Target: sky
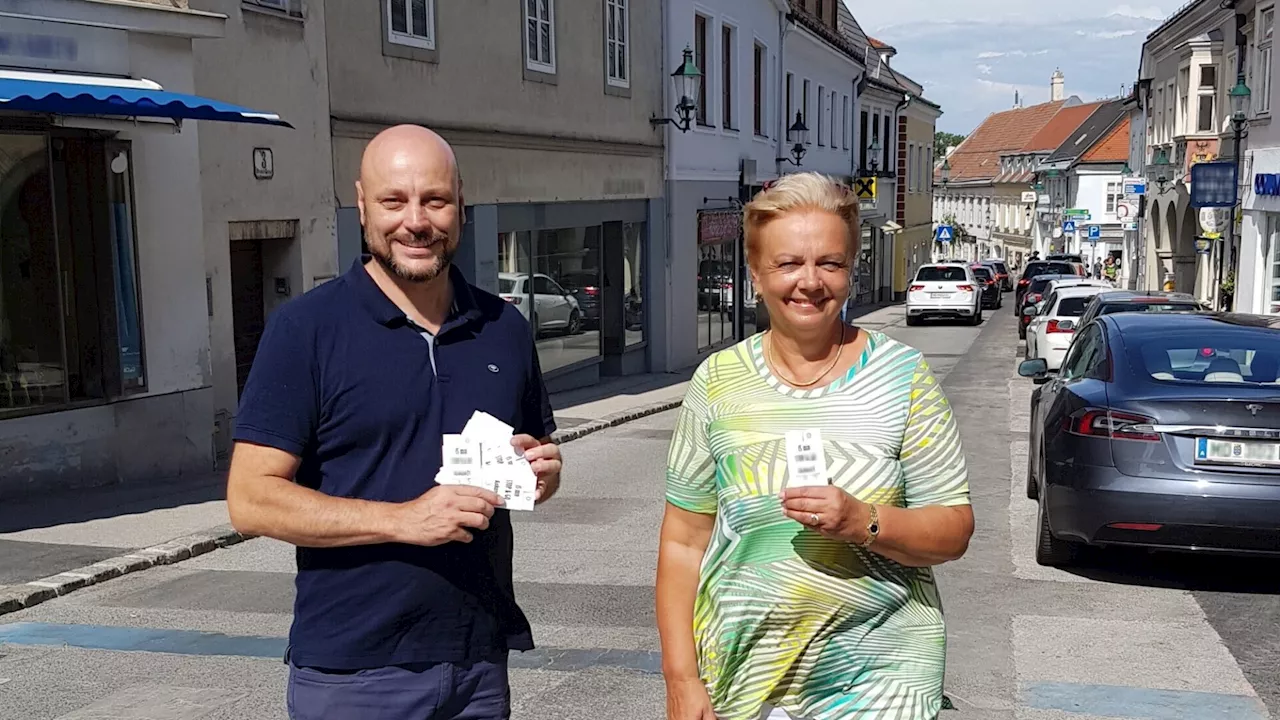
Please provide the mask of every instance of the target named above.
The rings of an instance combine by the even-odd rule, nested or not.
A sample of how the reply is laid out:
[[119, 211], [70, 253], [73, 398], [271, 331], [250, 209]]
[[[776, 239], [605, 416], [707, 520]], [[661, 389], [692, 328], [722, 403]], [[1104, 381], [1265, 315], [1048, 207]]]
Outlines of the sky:
[[1069, 0], [1065, 2], [1014, 0], [844, 0], [867, 33], [899, 50], [890, 65], [923, 85], [925, 97], [942, 106], [944, 114], [938, 121], [937, 130], [967, 134], [991, 113], [1013, 107], [1015, 89], [1021, 93], [1024, 106], [1049, 101], [1051, 75], [1059, 67], [1065, 75], [1065, 96], [1077, 95], [1084, 101], [1118, 96], [1136, 81], [1140, 51], [1146, 36], [1186, 0], [1135, 0], [1129, 4], [1115, 0]]

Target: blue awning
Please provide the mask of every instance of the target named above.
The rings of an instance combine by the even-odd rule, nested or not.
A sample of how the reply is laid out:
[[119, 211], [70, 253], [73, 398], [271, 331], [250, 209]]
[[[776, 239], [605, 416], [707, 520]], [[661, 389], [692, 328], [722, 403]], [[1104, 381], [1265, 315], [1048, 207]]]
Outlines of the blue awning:
[[[202, 120], [273, 125], [293, 128], [276, 114], [258, 111], [203, 97], [165, 91], [158, 85], [149, 81], [59, 75], [54, 73], [6, 73], [0, 77], [0, 109], [73, 116], [144, 117], [180, 120]], [[35, 77], [47, 75], [48, 79]]]

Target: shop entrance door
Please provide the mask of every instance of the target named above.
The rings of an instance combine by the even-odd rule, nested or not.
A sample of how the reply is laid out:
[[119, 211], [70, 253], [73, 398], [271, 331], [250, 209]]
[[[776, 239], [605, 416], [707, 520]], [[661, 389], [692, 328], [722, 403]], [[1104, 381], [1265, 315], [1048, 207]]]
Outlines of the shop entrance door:
[[255, 240], [232, 241], [230, 249], [234, 351], [236, 363], [237, 397], [242, 394], [265, 326], [264, 269], [262, 243]]

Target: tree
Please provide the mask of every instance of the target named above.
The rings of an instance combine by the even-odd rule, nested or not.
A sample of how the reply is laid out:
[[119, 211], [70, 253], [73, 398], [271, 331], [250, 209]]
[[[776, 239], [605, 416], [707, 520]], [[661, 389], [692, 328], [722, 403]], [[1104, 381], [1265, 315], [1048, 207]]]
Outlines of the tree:
[[934, 151], [936, 160], [944, 156], [948, 147], [953, 147], [958, 146], [967, 136], [939, 131], [935, 133]]

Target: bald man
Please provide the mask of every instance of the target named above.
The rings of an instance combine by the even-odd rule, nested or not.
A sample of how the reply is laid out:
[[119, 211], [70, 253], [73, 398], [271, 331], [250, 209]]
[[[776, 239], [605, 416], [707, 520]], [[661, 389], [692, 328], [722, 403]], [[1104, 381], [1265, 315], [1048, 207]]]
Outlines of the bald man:
[[512, 305], [467, 283], [452, 261], [461, 240], [464, 201], [456, 157], [444, 139], [423, 127], [398, 125], [379, 134], [367, 145], [355, 190], [368, 251], [346, 274], [282, 306], [269, 319], [241, 400], [226, 499], [233, 525], [244, 534], [276, 538], [297, 546], [297, 593], [286, 661], [290, 666], [288, 706], [294, 720], [376, 718], [380, 720], [485, 720], [509, 717], [508, 653], [533, 648], [530, 625], [514, 599], [512, 576], [513, 533], [500, 497], [483, 489], [436, 485], [444, 434], [459, 433], [476, 410], [487, 412], [515, 428], [512, 444], [525, 453], [538, 477], [537, 502], [549, 500], [559, 486], [560, 452], [550, 439], [555, 427], [529, 324]]

